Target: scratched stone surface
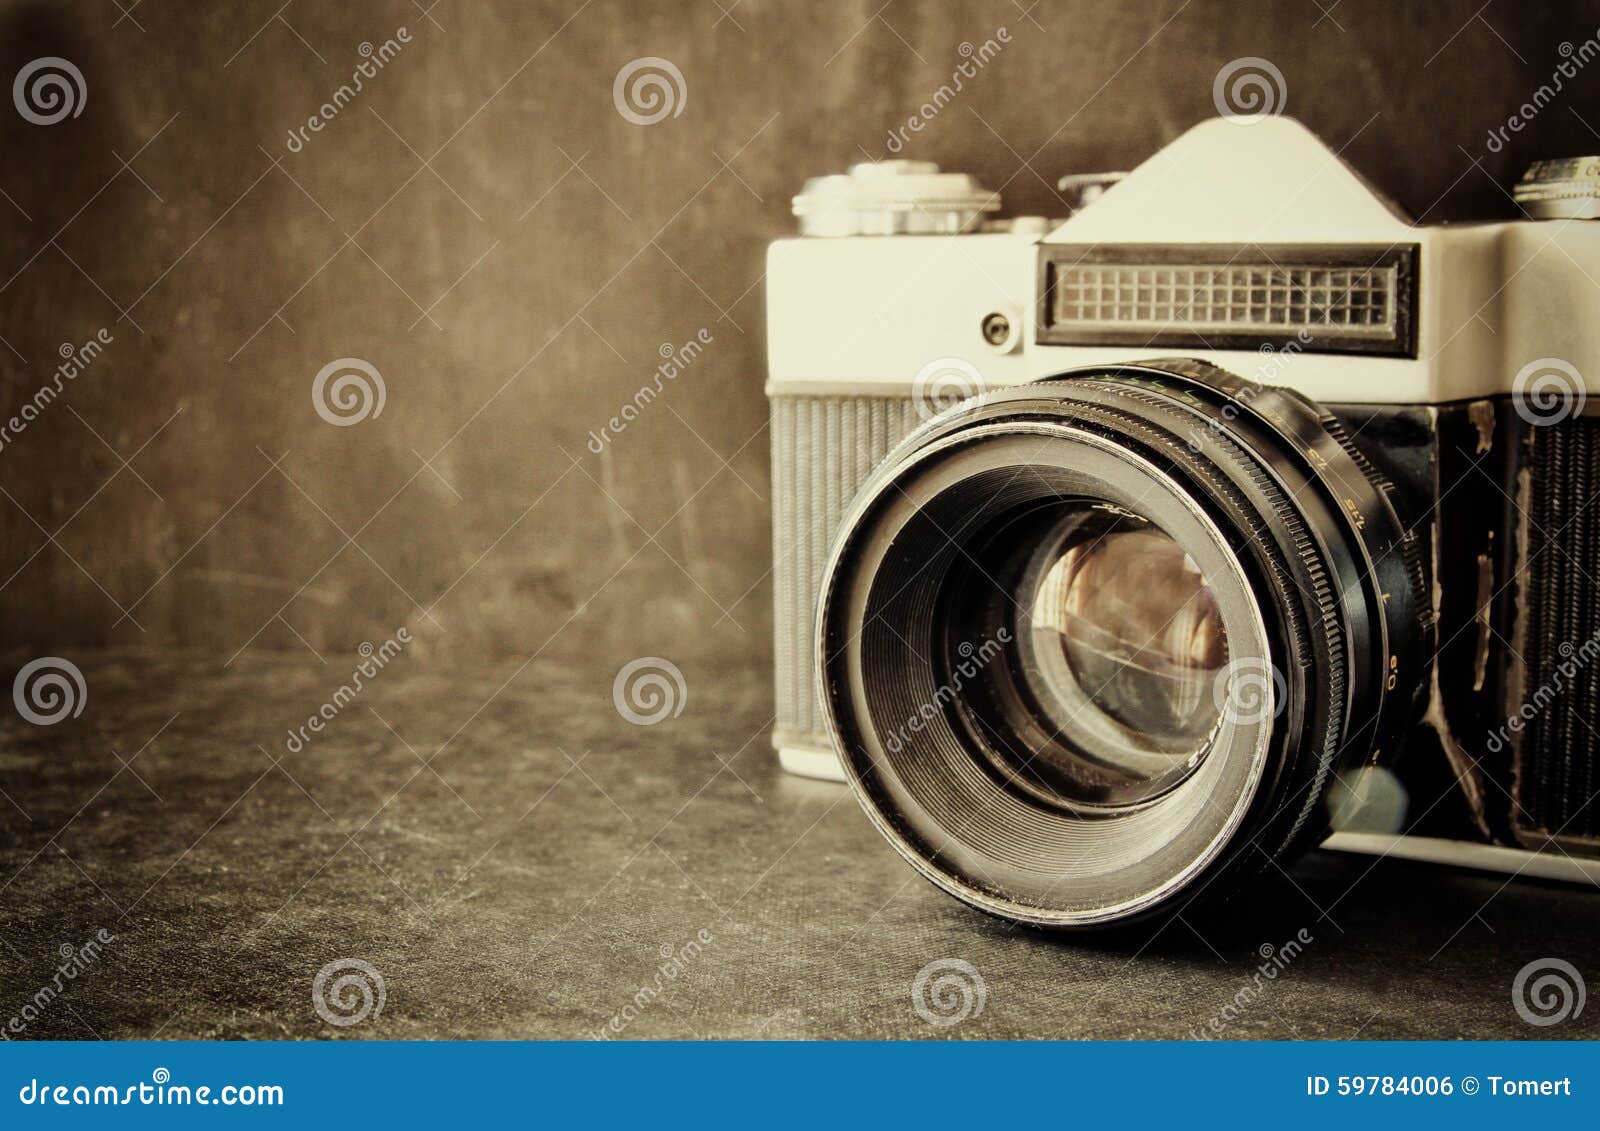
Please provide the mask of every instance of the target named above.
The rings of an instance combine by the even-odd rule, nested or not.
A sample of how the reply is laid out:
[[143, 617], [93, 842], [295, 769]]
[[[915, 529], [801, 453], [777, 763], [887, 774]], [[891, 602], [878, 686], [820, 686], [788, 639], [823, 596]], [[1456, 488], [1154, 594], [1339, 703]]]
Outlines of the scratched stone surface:
[[[317, 710], [346, 673], [296, 658], [244, 657], [225, 672], [192, 657], [109, 653], [83, 666], [91, 694], [83, 715], [48, 728], [6, 724], [0, 784], [15, 801], [0, 812], [0, 1028], [55, 977], [63, 943], [78, 949], [104, 929], [116, 937], [18, 1035], [27, 1038], [586, 1038], [611, 1029], [622, 1038], [1190, 1038], [1217, 1018], [1227, 1038], [1394, 1038], [1595, 1037], [1592, 1010], [1549, 1030], [1524, 1025], [1512, 1007], [1511, 980], [1533, 958], [1592, 953], [1594, 902], [1586, 891], [1316, 853], [1225, 914], [1091, 939], [1063, 939], [1015, 929], [963, 907], [914, 876], [873, 830], [843, 787], [783, 776], [764, 742], [770, 711], [764, 678], [753, 670], [690, 668], [683, 714], [645, 727], [620, 718], [608, 683], [553, 662], [441, 668], [398, 655], [298, 753], [287, 750], [288, 732]], [[317, 972], [341, 958], [365, 961], [382, 981], [383, 1003], [355, 1025], [330, 1024], [312, 1001]], [[922, 968], [945, 958], [970, 963], [982, 985], [982, 1007], [954, 1025], [924, 1021], [912, 989]], [[1272, 978], [1259, 977], [1266, 947], [1289, 956]], [[925, 996], [927, 1014], [943, 1022], [963, 1005], [953, 988], [943, 1013]]]

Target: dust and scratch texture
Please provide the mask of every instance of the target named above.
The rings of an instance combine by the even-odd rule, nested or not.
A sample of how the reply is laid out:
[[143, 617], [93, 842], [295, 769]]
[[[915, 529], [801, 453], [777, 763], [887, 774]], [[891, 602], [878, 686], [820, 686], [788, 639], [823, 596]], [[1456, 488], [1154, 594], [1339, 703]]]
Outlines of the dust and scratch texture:
[[[63, 942], [79, 946], [105, 928], [116, 940], [20, 1034], [26, 1037], [588, 1037], [652, 989], [621, 1029], [623, 1037], [1189, 1037], [1251, 983], [1263, 945], [1281, 946], [1305, 930], [1313, 941], [1228, 1020], [1228, 1037], [1521, 1037], [1528, 1032], [1511, 1007], [1510, 982], [1523, 963], [1546, 954], [1584, 954], [1593, 930], [1584, 892], [1515, 883], [1483, 908], [1503, 880], [1323, 854], [1303, 861], [1249, 904], [1219, 916], [1080, 943], [1050, 939], [971, 912], [911, 875], [839, 787], [783, 777], [759, 737], [770, 715], [760, 673], [688, 667], [684, 713], [649, 728], [620, 719], [608, 683], [541, 661], [492, 699], [515, 665], [440, 668], [399, 656], [296, 753], [287, 735], [328, 699], [343, 672], [308, 661], [247, 657], [222, 674], [201, 661], [111, 654], [84, 665], [90, 700], [81, 718], [46, 729], [6, 724], [0, 784], [33, 819], [0, 804], [0, 937], [4, 943], [0, 1028], [52, 978]], [[911, 986], [920, 968], [939, 956], [968, 960], [985, 982], [985, 1010], [950, 1028], [930, 1027], [914, 1010]], [[368, 961], [385, 981], [383, 1013], [346, 1029], [325, 1024], [311, 1003], [315, 973], [339, 957]], [[704, 931], [713, 941], [658, 980], [664, 947], [678, 955]], [[1588, 1014], [1542, 1036], [1596, 1035]]]

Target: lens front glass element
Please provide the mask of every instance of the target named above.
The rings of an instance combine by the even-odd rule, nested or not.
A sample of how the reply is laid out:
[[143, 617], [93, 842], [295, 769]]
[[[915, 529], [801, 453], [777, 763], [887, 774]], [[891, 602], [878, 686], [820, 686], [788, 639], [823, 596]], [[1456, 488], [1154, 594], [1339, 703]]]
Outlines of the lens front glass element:
[[997, 768], [1024, 789], [1066, 806], [1127, 806], [1158, 797], [1189, 777], [1205, 758], [1220, 720], [1214, 686], [1228, 659], [1228, 644], [1216, 598], [1195, 560], [1178, 541], [1148, 519], [1103, 501], [1056, 499], [1000, 519], [979, 538], [973, 563], [950, 588], [952, 615], [946, 625], [946, 639], [961, 656], [964, 640], [1005, 640], [1006, 648], [978, 675], [969, 714]]

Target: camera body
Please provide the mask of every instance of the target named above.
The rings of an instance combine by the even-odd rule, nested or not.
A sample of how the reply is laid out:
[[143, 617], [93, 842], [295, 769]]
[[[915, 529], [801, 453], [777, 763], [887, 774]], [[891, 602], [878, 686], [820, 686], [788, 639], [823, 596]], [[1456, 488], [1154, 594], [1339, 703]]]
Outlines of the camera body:
[[[828, 592], [849, 603], [844, 529], [909, 498], [906, 478], [886, 486], [885, 461], [910, 467], [921, 451], [985, 438], [1022, 413], [1038, 435], [1090, 410], [1052, 408], [1054, 423], [1039, 424], [1026, 385], [1070, 389], [1078, 374], [1115, 415], [1106, 380], [1168, 399], [1163, 455], [1146, 453], [1149, 477], [1203, 480], [1171, 442], [1180, 410], [1193, 415], [1186, 443], [1195, 454], [1223, 443], [1258, 452], [1241, 421], [1293, 434], [1303, 404], [1318, 436], [1259, 459], [1267, 479], [1304, 455], [1352, 534], [1323, 533], [1307, 518], [1309, 543], [1350, 540], [1354, 573], [1331, 577], [1322, 621], [1342, 630], [1334, 647], [1356, 652], [1352, 589], [1372, 587], [1372, 654], [1321, 689], [1349, 705], [1370, 682], [1383, 726], [1348, 717], [1304, 787], [1321, 798], [1297, 817], [1284, 842], [1315, 843], [1332, 830], [1331, 846], [1560, 878], [1600, 876], [1600, 670], [1600, 324], [1590, 316], [1600, 281], [1600, 225], [1593, 224], [1595, 161], [1537, 165], [1516, 194], [1542, 220], [1426, 226], [1408, 220], [1299, 123], [1275, 117], [1202, 122], [1124, 177], [1067, 178], [1088, 199], [1064, 221], [989, 219], [998, 201], [966, 178], [912, 162], [887, 162], [812, 181], [795, 203], [804, 235], [773, 244], [768, 261], [769, 383], [773, 469], [777, 752], [789, 772], [853, 781], [883, 832], [934, 881], [985, 909], [1046, 925], [1094, 925], [1146, 909], [1130, 892], [1056, 916], [1009, 879], [976, 879], [994, 861], [973, 847], [970, 872], [955, 877], [929, 861], [940, 852], [909, 815], [933, 803], [891, 790], [869, 803], [885, 748], [938, 743], [919, 724], [966, 711], [962, 659], [987, 642], [964, 641], [895, 737], [864, 740], [870, 657], [834, 669], [861, 622], [830, 639]], [[1279, 722], [1296, 714], [1296, 663], [1274, 645], [1267, 693]], [[910, 654], [924, 652], [924, 619], [910, 619], [902, 642]], [[1219, 539], [1222, 554], [1248, 557], [1244, 528]], [[914, 551], [906, 527], [883, 561]], [[953, 546], [965, 537], [960, 519], [941, 532]], [[961, 840], [959, 804], [942, 833]], [[1293, 472], [1278, 485], [1298, 496]]]

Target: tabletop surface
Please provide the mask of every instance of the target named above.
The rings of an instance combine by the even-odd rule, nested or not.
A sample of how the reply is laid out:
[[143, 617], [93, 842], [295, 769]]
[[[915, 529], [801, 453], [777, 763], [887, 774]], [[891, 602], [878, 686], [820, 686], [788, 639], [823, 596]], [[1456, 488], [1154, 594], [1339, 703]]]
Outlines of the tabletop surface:
[[[431, 671], [397, 663], [339, 702], [340, 668], [249, 654], [220, 671], [213, 659], [112, 652], [81, 664], [91, 693], [84, 715], [46, 729], [10, 720], [0, 735], [0, 1031], [32, 1038], [1079, 1038], [1559, 1038], [1597, 1035], [1592, 1010], [1550, 1028], [1529, 1026], [1513, 1007], [1511, 984], [1524, 964], [1549, 956], [1591, 960], [1599, 898], [1591, 891], [1319, 851], [1293, 864], [1227, 913], [1094, 938], [1045, 936], [974, 913], [917, 878], [873, 831], [844, 787], [783, 775], [767, 742], [771, 698], [765, 671], [739, 668], [694, 682], [688, 711], [647, 727], [618, 718], [609, 674], [546, 660]], [[289, 735], [317, 713], [334, 716], [300, 742]]]

